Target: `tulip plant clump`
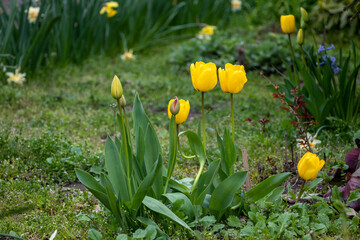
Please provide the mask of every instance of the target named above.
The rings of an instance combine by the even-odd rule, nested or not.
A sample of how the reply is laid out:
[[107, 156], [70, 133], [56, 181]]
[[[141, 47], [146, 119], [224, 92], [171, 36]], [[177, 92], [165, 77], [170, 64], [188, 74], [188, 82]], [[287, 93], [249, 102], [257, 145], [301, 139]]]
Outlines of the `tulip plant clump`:
[[[271, 201], [277, 200], [285, 189], [277, 187], [289, 177], [291, 173], [282, 173], [272, 176], [245, 192], [241, 189], [248, 175], [246, 171], [236, 172], [234, 167], [237, 159], [236, 148], [234, 141], [235, 135], [233, 94], [240, 92], [247, 81], [245, 70], [243, 66], [226, 64], [224, 69], [218, 68], [220, 84], [223, 91], [230, 94], [232, 117], [232, 131], [225, 129], [222, 139], [217, 133], [217, 141], [221, 155], [220, 159], [211, 159], [207, 158], [205, 124], [204, 97], [205, 93], [213, 89], [217, 83], [217, 69], [214, 63], [197, 62], [190, 67], [192, 82], [195, 89], [201, 92], [202, 100], [202, 117], [201, 136], [192, 131], [179, 132], [179, 126], [186, 121], [190, 110], [190, 102], [185, 100], [176, 98], [169, 101], [168, 107], [169, 125], [169, 154], [166, 168], [163, 162], [163, 156], [156, 132], [144, 110], [138, 95], [135, 96], [132, 114], [133, 118], [133, 129], [131, 131], [125, 107], [126, 103], [121, 83], [116, 75], [111, 86], [111, 95], [117, 102], [119, 113], [117, 118], [120, 131], [120, 138], [107, 138], [105, 146], [105, 172], [101, 173], [99, 181], [83, 170], [76, 170], [77, 177], [94, 196], [110, 211], [117, 222], [122, 234], [129, 234], [142, 226], [155, 227], [158, 236], [168, 238], [168, 232], [164, 232], [161, 227], [169, 219], [178, 226], [188, 229], [186, 234], [199, 238], [199, 233], [193, 228], [203, 215], [212, 214], [218, 222], [231, 215], [240, 215], [246, 206], [264, 198], [274, 191], [276, 192]], [[197, 175], [190, 182], [174, 178], [173, 173], [177, 163], [178, 157], [198, 160], [200, 166]], [[187, 157], [181, 150], [181, 145], [179, 139], [181, 135], [185, 135], [193, 155]]]

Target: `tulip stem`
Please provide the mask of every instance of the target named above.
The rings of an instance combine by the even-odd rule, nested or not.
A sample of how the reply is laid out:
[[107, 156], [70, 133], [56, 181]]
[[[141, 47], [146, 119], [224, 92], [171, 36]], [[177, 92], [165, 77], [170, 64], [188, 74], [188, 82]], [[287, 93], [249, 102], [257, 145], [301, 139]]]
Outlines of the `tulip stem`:
[[206, 164], [202, 163], [204, 164], [200, 165], [200, 168], [198, 173], [193, 184], [191, 192], [193, 192], [195, 189], [197, 183], [203, 171], [204, 165]]
[[302, 193], [303, 195], [304, 188], [306, 181], [304, 180], [301, 186], [297, 199], [295, 203], [296, 203], [300, 200]]
[[301, 44], [300, 46], [302, 57], [302, 61], [305, 67], [307, 68], [307, 65], [305, 59], [304, 49], [303, 48]]
[[293, 49], [291, 39], [290, 34], [288, 34], [289, 46], [290, 46], [291, 54], [293, 62], [293, 68], [295, 79], [295, 85], [298, 86], [299, 86], [298, 76], [297, 74], [296, 67], [296, 63]]
[[122, 127], [123, 130], [122, 139], [124, 146], [125, 150], [126, 162], [126, 166], [127, 182], [130, 199], [132, 199], [132, 191], [130, 179], [130, 165], [128, 153], [128, 145], [127, 136], [127, 132], [125, 128], [123, 113], [121, 108], [120, 99], [118, 99], [118, 106], [120, 114]]
[[177, 136], [178, 149], [181, 156], [186, 159], [192, 159], [196, 157], [196, 155], [188, 156], [183, 153], [181, 149], [181, 146], [179, 136], [179, 124], [176, 124]]
[[231, 92], [230, 97], [231, 105], [231, 109], [232, 125], [232, 138], [234, 144], [235, 142], [235, 130], [234, 115], [234, 108], [233, 99], [233, 95]]
[[203, 143], [205, 151], [206, 153], [206, 141], [205, 126], [205, 115], [204, 100], [204, 92], [202, 92], [202, 133]]

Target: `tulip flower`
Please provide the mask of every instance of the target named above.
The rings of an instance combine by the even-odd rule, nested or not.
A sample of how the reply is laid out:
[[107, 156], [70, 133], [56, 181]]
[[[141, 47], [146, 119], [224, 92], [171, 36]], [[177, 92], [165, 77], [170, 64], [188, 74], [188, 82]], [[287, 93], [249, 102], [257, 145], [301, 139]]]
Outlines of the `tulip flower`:
[[319, 171], [321, 170], [325, 163], [325, 161], [324, 160], [320, 160], [318, 156], [317, 155], [310, 152], [306, 152], [300, 160], [297, 166], [298, 171], [299, 175], [304, 181], [300, 189], [296, 203], [297, 202], [298, 202], [303, 192], [306, 181], [310, 181], [314, 180], [317, 176]]
[[111, 94], [113, 98], [118, 100], [119, 99], [120, 99], [123, 93], [123, 91], [121, 83], [118, 77], [115, 75], [112, 82], [111, 87]]
[[297, 42], [299, 45], [303, 45], [304, 41], [303, 30], [300, 28], [297, 35]]
[[298, 76], [297, 72], [295, 68], [295, 61], [294, 52], [292, 47], [290, 34], [294, 32], [295, 32], [295, 19], [294, 15], [282, 15], [280, 19], [281, 27], [282, 31], [286, 34], [288, 34], [288, 39], [291, 52], [291, 56], [292, 56], [295, 79], [295, 85], [299, 85], [298, 82]]
[[204, 148], [206, 149], [206, 145], [205, 124], [205, 119], [204, 98], [204, 92], [210, 91], [211, 90], [215, 87], [217, 83], [217, 79], [216, 66], [213, 62], [207, 63], [201, 62], [191, 63], [190, 69], [191, 77], [194, 88], [198, 91], [202, 91], [202, 135]]
[[306, 152], [300, 160], [297, 166], [298, 172], [300, 177], [304, 179], [306, 181], [310, 181], [314, 180], [317, 176], [319, 171], [321, 170], [325, 163], [325, 161], [324, 160], [320, 160], [318, 156], [317, 155], [310, 152]]
[[221, 68], [218, 69], [220, 85], [223, 92], [228, 93], [230, 93], [231, 106], [232, 126], [232, 137], [234, 143], [235, 137], [234, 115], [233, 98], [233, 94], [237, 93], [241, 91], [245, 83], [247, 82], [246, 73], [243, 65], [233, 65], [229, 63], [228, 62], [225, 66], [225, 70]]
[[191, 77], [194, 88], [198, 91], [205, 92], [212, 90], [216, 85], [217, 83], [216, 65], [212, 62], [208, 63], [201, 62], [191, 63], [190, 69]]
[[189, 114], [190, 108], [190, 106], [189, 101], [186, 101], [182, 99], [179, 100], [179, 104], [177, 104], [180, 108], [177, 114], [174, 114], [171, 112], [171, 108], [175, 100], [173, 99], [172, 98], [169, 102], [168, 107], [168, 114], [169, 120], [173, 114], [174, 115], [175, 115], [175, 120], [176, 124], [181, 124], [185, 123]]
[[233, 65], [229, 63], [225, 64], [225, 69], [220, 68], [218, 69], [220, 86], [223, 92], [228, 93], [234, 94], [240, 92], [247, 81], [246, 74], [245, 70], [243, 65]]
[[281, 24], [281, 26], [283, 33], [288, 34], [294, 33], [295, 31], [295, 19], [294, 15], [282, 15], [280, 20]]
[[100, 11], [100, 14], [105, 14], [103, 13], [107, 12], [107, 17], [110, 18], [116, 15], [117, 12], [118, 11], [113, 8], [117, 8], [119, 6], [118, 2], [112, 1], [108, 2], [107, 2], [103, 4], [103, 6]]

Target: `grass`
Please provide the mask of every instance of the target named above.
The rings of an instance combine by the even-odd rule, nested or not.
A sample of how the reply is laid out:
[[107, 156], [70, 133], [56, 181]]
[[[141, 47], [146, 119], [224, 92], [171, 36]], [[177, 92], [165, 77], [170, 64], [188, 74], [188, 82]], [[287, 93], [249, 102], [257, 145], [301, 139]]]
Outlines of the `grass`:
[[[114, 238], [115, 230], [104, 210], [97, 211], [97, 203], [88, 192], [79, 190], [74, 173], [74, 168], [82, 168], [96, 173], [97, 167], [102, 165], [104, 142], [106, 135], [115, 135], [113, 99], [110, 94], [110, 86], [114, 73], [118, 75], [122, 83], [127, 102], [127, 111], [130, 115], [133, 96], [138, 92], [145, 108], [158, 133], [164, 154], [164, 160], [167, 159], [168, 120], [167, 113], [167, 102], [176, 95], [190, 101], [191, 108], [188, 121], [179, 128], [183, 130], [191, 129], [196, 131], [201, 118], [201, 95], [193, 90], [188, 68], [178, 69], [169, 64], [169, 57], [177, 43], [163, 47], [154, 47], [137, 56], [136, 61], [124, 62], [118, 57], [111, 58], [102, 56], [92, 57], [80, 65], [69, 65], [65, 67], [45, 70], [27, 81], [26, 86], [17, 88], [3, 84], [0, 96], [0, 144], [0, 232], [5, 233], [15, 232], [20, 236], [27, 239], [47, 239], [57, 228], [59, 238], [82, 239], [87, 237], [89, 228], [99, 229], [106, 238]], [[295, 142], [296, 131], [289, 125], [290, 115], [280, 109], [278, 100], [274, 99], [266, 86], [281, 81], [280, 77], [276, 76], [265, 78], [254, 72], [248, 72], [248, 80], [242, 92], [235, 95], [235, 111], [236, 141], [239, 151], [246, 148], [249, 159], [251, 180], [254, 184], [272, 174], [284, 171], [284, 136], [287, 131], [287, 142]], [[229, 96], [221, 92], [218, 86], [213, 90], [205, 95], [207, 134], [209, 157], [213, 159], [219, 158], [216, 141], [216, 130], [231, 127]], [[325, 151], [328, 155], [325, 173], [327, 173], [344, 158], [346, 152], [352, 148], [352, 134], [356, 131], [358, 126], [343, 126], [346, 131], [342, 130], [338, 121], [321, 131], [318, 138], [323, 141], [321, 154]], [[176, 177], [194, 177], [198, 166], [195, 160], [180, 160], [175, 170]], [[249, 118], [255, 123], [264, 118], [271, 120], [266, 126], [266, 132], [262, 133], [260, 124], [255, 127], [245, 120]], [[240, 156], [237, 169], [242, 169]], [[185, 152], [190, 150], [185, 146]]]

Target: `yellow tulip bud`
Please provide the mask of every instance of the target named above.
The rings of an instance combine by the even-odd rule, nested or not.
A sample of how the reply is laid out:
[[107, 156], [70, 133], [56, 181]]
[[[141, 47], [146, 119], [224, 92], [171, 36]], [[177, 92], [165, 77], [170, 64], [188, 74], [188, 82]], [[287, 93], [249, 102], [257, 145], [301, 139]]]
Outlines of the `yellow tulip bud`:
[[[189, 101], [186, 101], [182, 99], [179, 100], [180, 105], [180, 109], [178, 113], [175, 116], [175, 120], [176, 124], [182, 124], [186, 121], [189, 114], [190, 109], [190, 105]], [[173, 114], [171, 112], [171, 106], [174, 101], [174, 99], [172, 99], [169, 101], [168, 108], [168, 114], [169, 120]]]
[[317, 155], [310, 152], [306, 152], [300, 160], [297, 166], [299, 176], [302, 178], [306, 181], [310, 181], [314, 180], [317, 176], [319, 171], [321, 170], [325, 163], [325, 161], [323, 160], [319, 160], [319, 158]]
[[195, 89], [202, 92], [206, 92], [211, 90], [216, 86], [217, 82], [217, 75], [216, 70], [217, 72], [216, 66], [213, 62], [207, 63], [201, 62], [191, 63], [190, 69], [191, 77], [193, 85]]
[[300, 10], [301, 14], [301, 20], [305, 21], [303, 22], [308, 22], [309, 21], [309, 17], [307, 11], [303, 8], [301, 6]]
[[300, 28], [297, 35], [297, 42], [299, 45], [303, 45], [304, 41], [303, 30]]
[[126, 100], [124, 94], [123, 94], [120, 99], [120, 106], [123, 107], [126, 105]]
[[111, 87], [111, 94], [114, 99], [120, 99], [123, 93], [123, 91], [121, 83], [118, 77], [115, 75], [112, 82]]
[[233, 65], [229, 63], [228, 62], [225, 66], [225, 70], [221, 68], [218, 69], [220, 85], [223, 92], [235, 94], [241, 91], [245, 83], [247, 82], [246, 73], [243, 65]]
[[170, 106], [170, 110], [171, 114], [175, 116], [176, 115], [179, 113], [180, 109], [180, 104], [177, 97], [175, 95], [175, 99], [172, 102]]
[[283, 33], [287, 34], [291, 34], [291, 33], [295, 32], [295, 19], [294, 15], [282, 15], [280, 20], [281, 24], [281, 26]]

